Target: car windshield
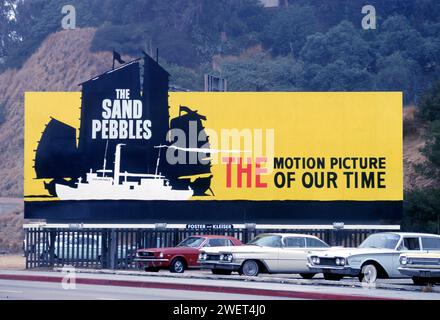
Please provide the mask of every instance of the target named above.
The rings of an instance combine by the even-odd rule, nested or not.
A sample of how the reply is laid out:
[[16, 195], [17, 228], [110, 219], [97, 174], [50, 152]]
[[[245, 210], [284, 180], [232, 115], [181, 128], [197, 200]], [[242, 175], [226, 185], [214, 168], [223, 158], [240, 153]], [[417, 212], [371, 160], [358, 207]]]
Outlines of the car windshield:
[[178, 247], [191, 247], [196, 248], [201, 246], [205, 239], [200, 237], [190, 237], [180, 242], [182, 243], [178, 244]]
[[263, 247], [281, 247], [281, 236], [273, 235], [259, 235], [249, 242], [248, 245], [255, 245]]
[[371, 235], [365, 240], [363, 242], [359, 247], [362, 248], [375, 248], [394, 249], [400, 239], [400, 236], [396, 234], [373, 234], [375, 235]]

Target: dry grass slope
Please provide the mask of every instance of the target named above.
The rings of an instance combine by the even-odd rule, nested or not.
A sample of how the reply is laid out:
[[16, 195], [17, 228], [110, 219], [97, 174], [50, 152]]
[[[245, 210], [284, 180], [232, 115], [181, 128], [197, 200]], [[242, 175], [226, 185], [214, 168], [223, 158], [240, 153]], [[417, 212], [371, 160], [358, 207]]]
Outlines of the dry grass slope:
[[9, 253], [16, 253], [22, 251], [22, 245], [24, 237], [23, 228], [23, 207], [19, 210], [15, 211], [8, 214], [4, 214], [0, 215], [0, 254]]
[[94, 53], [90, 52], [90, 45], [95, 33], [95, 28], [62, 31], [51, 35], [45, 40], [41, 46], [28, 60], [20, 70], [8, 70], [0, 75], [0, 104], [6, 108], [6, 120], [0, 127], [0, 183], [0, 196], [22, 196], [23, 192], [23, 131], [24, 91], [75, 91], [79, 90], [78, 84], [83, 81], [103, 72], [111, 67], [112, 57], [111, 52], [104, 52]]
[[417, 166], [426, 162], [426, 158], [420, 151], [425, 145], [424, 132], [425, 134], [424, 127], [416, 117], [416, 107], [412, 106], [408, 106], [404, 108], [403, 116], [404, 126], [404, 148], [403, 152], [404, 172], [404, 189], [408, 191], [410, 190], [424, 188], [437, 185], [437, 182], [419, 173], [416, 168]]

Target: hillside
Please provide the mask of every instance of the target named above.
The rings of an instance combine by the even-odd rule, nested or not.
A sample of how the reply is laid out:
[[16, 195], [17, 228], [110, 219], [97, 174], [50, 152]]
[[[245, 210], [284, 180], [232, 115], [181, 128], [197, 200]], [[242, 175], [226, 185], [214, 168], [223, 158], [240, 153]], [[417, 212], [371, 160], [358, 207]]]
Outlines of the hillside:
[[[20, 70], [8, 70], [0, 75], [0, 106], [6, 109], [6, 118], [0, 129], [0, 177], [0, 197], [22, 197], [23, 167], [23, 94], [27, 91], [75, 91], [79, 89], [77, 84], [108, 69], [111, 65], [112, 57], [110, 52], [91, 52], [90, 48], [96, 29], [87, 28], [70, 31], [63, 31], [52, 34], [45, 40], [41, 46], [27, 61]], [[424, 144], [420, 130], [415, 130], [409, 134], [405, 135], [404, 148], [405, 180], [405, 189], [409, 190], [418, 187], [424, 187], [432, 182], [419, 176], [414, 169], [414, 165], [424, 160], [418, 149]], [[414, 112], [405, 112], [405, 117], [411, 118]]]
[[0, 197], [22, 196], [23, 166], [23, 131], [24, 91], [77, 91], [79, 83], [108, 69], [112, 62], [112, 55], [108, 52], [90, 53], [90, 45], [95, 33], [95, 29], [87, 28], [70, 31], [63, 31], [52, 34], [45, 40], [41, 46], [26, 62], [20, 70], [8, 70], [0, 75], [0, 107], [5, 108], [5, 121], [0, 126], [0, 177]]
[[0, 214], [0, 254], [5, 254], [21, 252], [20, 251], [22, 247], [22, 242], [24, 237], [23, 226], [23, 208], [22, 206], [19, 208], [14, 210], [8, 214]]

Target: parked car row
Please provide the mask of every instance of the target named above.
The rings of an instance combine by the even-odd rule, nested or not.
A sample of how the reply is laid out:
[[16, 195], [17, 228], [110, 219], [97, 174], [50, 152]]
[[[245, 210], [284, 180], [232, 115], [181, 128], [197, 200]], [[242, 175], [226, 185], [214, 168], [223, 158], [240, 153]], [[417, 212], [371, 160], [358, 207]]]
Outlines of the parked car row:
[[[322, 272], [325, 278], [331, 280], [339, 280], [345, 276], [358, 277], [360, 281], [371, 283], [375, 282], [379, 278], [401, 278], [410, 276], [402, 272], [401, 267], [402, 257], [415, 254], [422, 255], [430, 255], [434, 252], [440, 252], [440, 236], [428, 234], [408, 233], [380, 233], [369, 236], [357, 249], [333, 249], [323, 253], [310, 253], [308, 267], [315, 272]], [[426, 277], [425, 283], [429, 279], [433, 282], [439, 280], [434, 277]], [[415, 283], [420, 284], [416, 275], [411, 275]], [[437, 260], [437, 268], [440, 268], [440, 260]]]
[[310, 279], [321, 272], [326, 280], [339, 280], [346, 276], [355, 277], [364, 282], [373, 283], [379, 278], [400, 278], [411, 277], [416, 285], [440, 282], [440, 236], [431, 234], [392, 232], [371, 234], [358, 248], [331, 247], [315, 236], [300, 234], [261, 234], [245, 245], [233, 237], [221, 236], [192, 236], [186, 239], [176, 247], [170, 248], [141, 249], [137, 251], [135, 261], [139, 267], [147, 271], [155, 271], [166, 268], [172, 272], [181, 273], [190, 268], [210, 269], [215, 274], [230, 274], [234, 272], [247, 276], [257, 276], [261, 273], [286, 273], [299, 274], [306, 279]]
[[[76, 234], [74, 233], [68, 236], [56, 236], [53, 243], [53, 258], [55, 262], [63, 263], [62, 262], [94, 260], [98, 261], [101, 260], [102, 248], [102, 237], [97, 235], [92, 235]], [[118, 245], [116, 248], [116, 259], [117, 265], [130, 264], [136, 254], [136, 247]], [[49, 250], [49, 240], [47, 239], [38, 243], [33, 250], [43, 264], [48, 263], [51, 258], [51, 254]], [[23, 247], [26, 247], [25, 242]]]

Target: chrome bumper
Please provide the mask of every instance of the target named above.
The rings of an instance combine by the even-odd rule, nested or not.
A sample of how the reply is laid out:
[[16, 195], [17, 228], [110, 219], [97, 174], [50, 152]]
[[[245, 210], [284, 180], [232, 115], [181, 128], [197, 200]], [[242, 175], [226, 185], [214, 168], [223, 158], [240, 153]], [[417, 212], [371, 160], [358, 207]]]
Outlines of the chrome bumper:
[[198, 262], [200, 266], [201, 269], [219, 270], [223, 270], [236, 271], [240, 269], [241, 265], [242, 264], [232, 263], [220, 263], [216, 261], [211, 261], [209, 262], [205, 261], [201, 261], [199, 260]]
[[399, 267], [398, 270], [403, 274], [411, 277], [432, 278], [440, 278], [440, 269], [419, 268], [418, 268]]
[[340, 267], [334, 266], [319, 266], [308, 263], [308, 267], [311, 272], [316, 273], [326, 273], [343, 275], [352, 276], [358, 276], [360, 272], [360, 269], [354, 268], [347, 266]]
[[146, 259], [140, 258], [135, 258], [134, 261], [137, 262], [141, 262], [145, 263], [152, 262], [168, 262], [169, 260], [170, 259], [158, 258], [150, 258], [148, 259], [144, 258]]

